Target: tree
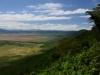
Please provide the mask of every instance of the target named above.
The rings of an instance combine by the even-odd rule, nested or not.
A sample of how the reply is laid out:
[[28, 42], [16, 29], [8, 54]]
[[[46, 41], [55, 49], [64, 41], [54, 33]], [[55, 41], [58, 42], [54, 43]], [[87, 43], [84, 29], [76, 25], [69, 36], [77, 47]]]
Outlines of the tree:
[[98, 4], [97, 7], [96, 7], [91, 10], [86, 12], [86, 14], [90, 15], [90, 19], [89, 17], [90, 22], [94, 22], [100, 33], [100, 4]]

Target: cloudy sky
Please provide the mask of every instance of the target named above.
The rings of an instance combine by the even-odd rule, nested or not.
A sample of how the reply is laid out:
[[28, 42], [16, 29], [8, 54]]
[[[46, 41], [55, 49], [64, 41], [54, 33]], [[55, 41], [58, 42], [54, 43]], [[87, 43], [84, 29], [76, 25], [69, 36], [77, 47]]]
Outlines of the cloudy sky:
[[90, 10], [95, 7], [99, 2], [100, 4], [100, 0], [0, 0], [0, 29], [15, 30], [47, 30], [67, 30], [65, 31], [74, 30], [87, 29], [91, 29], [93, 23], [89, 24], [88, 21], [87, 22], [89, 16], [84, 14], [86, 13], [85, 12]]

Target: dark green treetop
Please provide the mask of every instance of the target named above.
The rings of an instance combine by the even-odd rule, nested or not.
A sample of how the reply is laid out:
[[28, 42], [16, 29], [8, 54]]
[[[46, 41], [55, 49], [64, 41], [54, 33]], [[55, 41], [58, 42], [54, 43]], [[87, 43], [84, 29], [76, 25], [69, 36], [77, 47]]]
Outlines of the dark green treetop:
[[97, 7], [96, 7], [91, 10], [86, 12], [86, 14], [90, 15], [90, 19], [89, 17], [90, 22], [94, 22], [97, 27], [100, 33], [100, 4], [98, 4]]

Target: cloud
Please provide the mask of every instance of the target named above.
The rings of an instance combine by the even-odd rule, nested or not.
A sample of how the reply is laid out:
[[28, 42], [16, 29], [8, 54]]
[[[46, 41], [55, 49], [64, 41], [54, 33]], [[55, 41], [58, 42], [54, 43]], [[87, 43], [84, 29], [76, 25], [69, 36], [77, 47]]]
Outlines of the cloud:
[[84, 29], [87, 30], [92, 30], [90, 29], [94, 26], [90, 26], [88, 27], [84, 28], [86, 27], [80, 28], [78, 29], [80, 30]]
[[47, 4], [41, 4], [36, 6], [32, 5], [26, 7], [28, 8], [35, 9], [58, 9], [62, 7], [63, 5], [59, 3], [45, 3]]
[[[19, 14], [15, 13], [17, 12], [11, 11], [7, 11], [6, 14], [1, 13], [0, 16], [0, 28], [6, 29], [10, 29], [10, 30], [14, 29], [15, 30], [19, 29], [24, 30], [34, 30], [32, 29], [39, 30], [78, 30], [82, 28], [78, 28], [78, 25], [74, 24], [70, 25], [64, 24], [66, 25], [62, 24], [54, 24], [48, 23], [46, 22], [50, 21], [58, 20], [58, 22], [59, 23], [60, 21], [59, 20], [68, 20], [72, 19], [74, 17], [70, 17], [70, 15], [75, 14], [82, 14], [86, 12], [87, 11], [89, 11], [89, 9], [79, 8], [75, 10], [64, 10], [63, 7], [65, 5], [58, 3], [44, 3], [46, 4], [32, 5], [26, 6], [28, 7], [24, 10], [21, 10], [23, 11]], [[37, 21], [34, 23], [40, 22], [38, 21], [43, 21], [45, 22], [42, 22], [46, 24], [30, 24], [30, 21], [35, 22], [33, 21]], [[84, 16], [80, 16], [81, 18], [85, 18]]]
[[73, 24], [75, 25], [70, 25], [56, 24], [49, 24], [51, 23], [44, 24], [38, 25], [40, 24], [28, 24], [27, 22], [27, 24], [19, 22], [18, 22], [12, 21], [14, 22], [0, 22], [0, 28], [10, 30], [68, 30], [66, 31], [73, 30], [77, 30], [77, 26], [79, 25]]
[[82, 14], [86, 12], [87, 11], [89, 11], [89, 9], [86, 9], [80, 8], [78, 9], [73, 11], [69, 11], [57, 10], [53, 11], [48, 15], [65, 15], [78, 14]]
[[87, 25], [93, 24], [91, 25], [95, 24], [93, 22], [89, 23], [90, 22], [85, 22], [81, 24], [89, 24]]
[[90, 24], [87, 22], [83, 22], [85, 23], [81, 23], [84, 24]]
[[[40, 4], [36, 6], [34, 5], [30, 5], [26, 7], [29, 8], [33, 9], [33, 12], [37, 13], [36, 12], [40, 14], [43, 13], [41, 14], [53, 15], [57, 16], [66, 15], [78, 14], [82, 14], [86, 12], [87, 11], [89, 11], [89, 9], [79, 8], [75, 10], [71, 11], [73, 10], [66, 10], [66, 11], [62, 9], [64, 6], [63, 4], [59, 3], [48, 3], [44, 4]], [[67, 5], [65, 6], [70, 6], [70, 7], [73, 5]]]
[[5, 13], [10, 14], [14, 14], [16, 12], [12, 11], [8, 11]]
[[93, 27], [81, 28], [82, 27], [79, 28], [77, 24], [68, 24], [70, 25], [64, 24], [53, 24], [49, 23], [43, 24], [32, 24], [19, 22], [13, 21], [11, 22], [7, 21], [5, 22], [0, 22], [0, 28], [8, 30], [58, 30], [67, 31], [71, 31], [76, 30], [74, 31], [82, 29], [88, 29], [88, 30], [92, 28]]
[[40, 30], [66, 30], [67, 31], [72, 30], [76, 30], [78, 25], [66, 25], [58, 24], [54, 24], [46, 23], [48, 24], [43, 24], [40, 28]]
[[71, 19], [71, 17], [67, 17], [61, 16], [59, 17], [55, 16], [51, 16], [41, 15], [27, 14], [0, 14], [0, 21], [41, 21], [54, 20], [60, 20]]
[[78, 16], [81, 18], [89, 18], [90, 16], [91, 15], [88, 15], [84, 16]]
[[42, 10], [36, 10], [32, 12], [43, 13], [45, 13], [43, 14], [48, 13], [48, 15], [53, 15], [57, 16], [66, 15], [78, 14], [82, 14], [86, 12], [87, 11], [89, 11], [89, 9], [84, 9], [80, 8], [72, 11], [67, 11], [69, 10], [65, 11], [60, 9], [54, 9]]

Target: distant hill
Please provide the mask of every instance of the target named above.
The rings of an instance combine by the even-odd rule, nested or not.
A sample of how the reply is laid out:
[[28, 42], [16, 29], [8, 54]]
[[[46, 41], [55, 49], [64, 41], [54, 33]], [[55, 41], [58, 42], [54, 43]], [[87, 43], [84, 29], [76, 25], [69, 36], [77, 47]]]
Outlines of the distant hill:
[[34, 34], [32, 33], [39, 35], [58, 35], [59, 37], [63, 37], [66, 36], [64, 37], [68, 36], [72, 36], [73, 37], [78, 35], [85, 31], [88, 31], [86, 30], [73, 31], [63, 31], [49, 30], [10, 30], [0, 29], [0, 34], [28, 34], [26, 33], [30, 34]]

